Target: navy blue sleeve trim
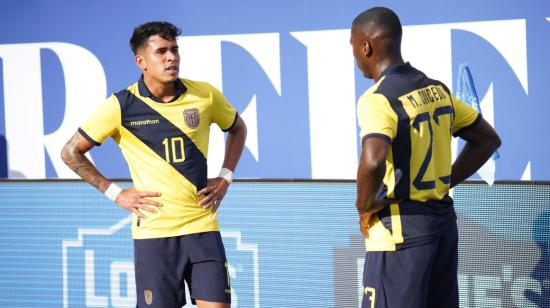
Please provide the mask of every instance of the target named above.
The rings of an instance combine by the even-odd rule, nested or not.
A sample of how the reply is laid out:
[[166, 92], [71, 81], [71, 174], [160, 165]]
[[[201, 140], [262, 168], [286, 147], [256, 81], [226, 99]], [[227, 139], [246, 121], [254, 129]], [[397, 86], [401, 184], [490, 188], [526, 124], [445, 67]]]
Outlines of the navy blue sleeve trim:
[[461, 130], [456, 131], [453, 135], [455, 137], [459, 136], [465, 131], [474, 127], [481, 121], [482, 117], [481, 113], [479, 113], [475, 121], [471, 124], [470, 125], [460, 129]]
[[389, 144], [391, 144], [391, 138], [386, 135], [377, 133], [366, 134], [362, 139], [362, 144], [367, 140], [365, 139], [374, 138], [379, 138], [384, 140]]
[[223, 132], [227, 132], [231, 130], [235, 125], [239, 116], [238, 112], [237, 111], [233, 122], [227, 129], [222, 129]]
[[100, 143], [99, 143], [94, 140], [86, 133], [80, 128], [78, 128], [78, 132], [86, 139], [91, 143], [95, 145], [95, 146], [99, 146], [102, 144]]

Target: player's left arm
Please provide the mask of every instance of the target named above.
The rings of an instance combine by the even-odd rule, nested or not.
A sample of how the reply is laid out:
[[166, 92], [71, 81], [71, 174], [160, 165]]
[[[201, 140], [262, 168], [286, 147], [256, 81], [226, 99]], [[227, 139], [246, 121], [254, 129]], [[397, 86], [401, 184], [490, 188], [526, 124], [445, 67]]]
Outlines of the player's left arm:
[[487, 121], [480, 117], [479, 121], [466, 129], [461, 130], [456, 135], [466, 141], [465, 145], [452, 166], [451, 179], [450, 188], [454, 187], [471, 176], [489, 160], [491, 156], [500, 146], [502, 142], [499, 136], [492, 126]]
[[501, 145], [501, 139], [493, 127], [476, 111], [467, 104], [453, 97], [454, 117], [452, 132], [454, 136], [458, 136], [466, 141], [465, 145], [452, 166], [450, 187], [453, 187], [465, 180], [477, 171], [491, 156]]
[[[234, 172], [243, 151], [247, 133], [247, 128], [245, 123], [239, 115], [236, 119], [234, 124], [228, 132], [226, 143], [224, 160], [222, 168], [228, 169], [232, 172]], [[221, 177], [217, 177], [209, 180], [207, 186], [198, 192], [197, 194], [206, 196], [199, 202], [199, 205], [206, 209], [212, 208], [215, 212], [216, 211], [224, 197], [231, 182]]]

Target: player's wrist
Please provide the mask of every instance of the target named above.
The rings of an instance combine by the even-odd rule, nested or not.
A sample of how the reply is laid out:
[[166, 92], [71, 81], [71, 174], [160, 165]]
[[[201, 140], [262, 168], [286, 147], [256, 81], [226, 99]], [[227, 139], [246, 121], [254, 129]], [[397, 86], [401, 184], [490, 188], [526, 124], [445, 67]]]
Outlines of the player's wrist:
[[119, 187], [119, 186], [112, 182], [108, 187], [104, 193], [107, 198], [114, 202], [123, 189]]
[[222, 168], [218, 176], [219, 177], [225, 180], [230, 184], [233, 182], [234, 174], [230, 169], [226, 168]]

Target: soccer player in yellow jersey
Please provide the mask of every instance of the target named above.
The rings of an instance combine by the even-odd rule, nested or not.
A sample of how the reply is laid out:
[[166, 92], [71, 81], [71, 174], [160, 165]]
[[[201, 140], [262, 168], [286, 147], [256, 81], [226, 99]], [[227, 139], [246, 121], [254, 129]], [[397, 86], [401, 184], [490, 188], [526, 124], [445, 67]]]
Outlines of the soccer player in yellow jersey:
[[[450, 189], [477, 171], [500, 145], [500, 139], [492, 127], [474, 110], [454, 97], [444, 84], [427, 76], [401, 59], [401, 45], [402, 28], [398, 16], [388, 8], [374, 7], [358, 15], [352, 23], [350, 42], [357, 65], [366, 78], [374, 79], [375, 84], [360, 97], [357, 110], [361, 132], [362, 150], [357, 175], [357, 194], [356, 205], [360, 218], [360, 228], [366, 239], [366, 255], [363, 281], [364, 291], [362, 308], [378, 307], [413, 308], [436, 307], [449, 308], [458, 307], [458, 285], [457, 281], [458, 235], [453, 202], [448, 193]], [[466, 144], [455, 163], [451, 163], [451, 144], [452, 134], [466, 140]]]
[[[236, 111], [219, 91], [207, 83], [178, 78], [180, 58], [176, 39], [182, 31], [168, 22], [151, 22], [135, 27], [130, 43], [137, 65], [143, 73], [139, 81], [105, 100], [62, 149], [62, 158], [71, 169], [121, 207], [132, 212], [132, 233], [134, 244], [136, 284], [138, 307], [176, 308], [185, 305], [185, 292], [184, 281], [188, 283], [192, 298], [200, 308], [213, 308], [230, 307], [231, 294], [225, 253], [219, 230], [216, 211], [224, 197], [231, 182], [246, 139], [246, 126]], [[105, 141], [110, 136], [119, 146], [128, 164], [134, 186], [123, 190], [103, 176], [83, 154]], [[228, 133], [224, 162], [219, 177], [207, 180], [207, 162], [209, 130], [212, 122]]]

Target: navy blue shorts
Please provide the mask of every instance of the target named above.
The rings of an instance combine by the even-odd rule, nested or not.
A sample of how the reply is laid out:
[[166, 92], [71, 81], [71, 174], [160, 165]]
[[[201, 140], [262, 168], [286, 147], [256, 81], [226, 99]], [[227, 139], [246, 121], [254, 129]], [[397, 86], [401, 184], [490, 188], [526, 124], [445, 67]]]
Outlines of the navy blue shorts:
[[457, 270], [458, 264], [458, 233], [455, 221], [435, 236], [433, 240], [427, 244], [389, 252], [367, 252], [364, 267], [363, 285], [364, 289], [362, 305], [363, 308], [399, 308], [403, 307], [412, 308], [459, 308]]
[[193, 300], [198, 300], [227, 303], [231, 303], [231, 293], [225, 252], [220, 233], [216, 232], [201, 233], [175, 237], [134, 240], [134, 249], [137, 303], [137, 307], [180, 308], [186, 304], [184, 280], [187, 284]]

